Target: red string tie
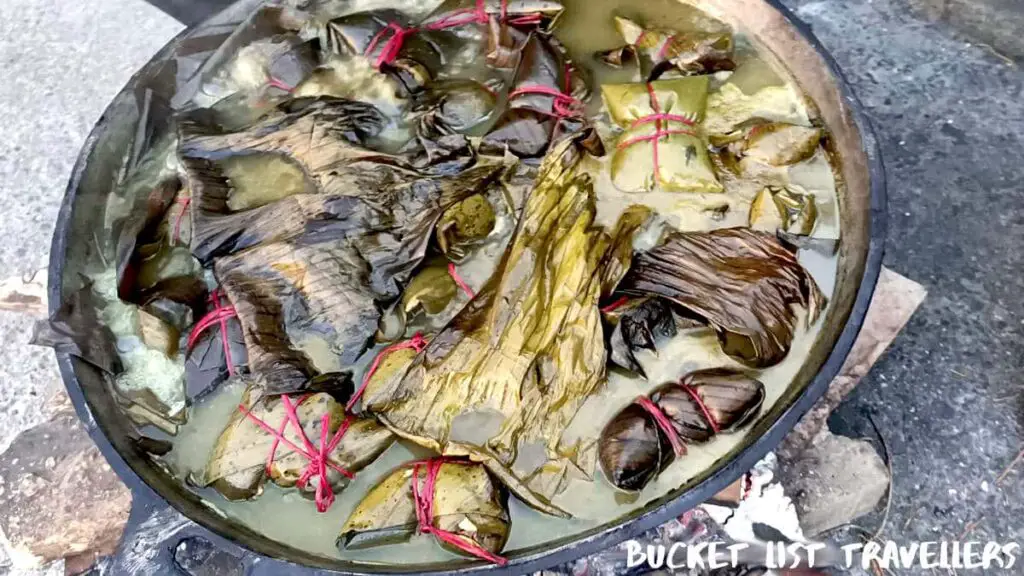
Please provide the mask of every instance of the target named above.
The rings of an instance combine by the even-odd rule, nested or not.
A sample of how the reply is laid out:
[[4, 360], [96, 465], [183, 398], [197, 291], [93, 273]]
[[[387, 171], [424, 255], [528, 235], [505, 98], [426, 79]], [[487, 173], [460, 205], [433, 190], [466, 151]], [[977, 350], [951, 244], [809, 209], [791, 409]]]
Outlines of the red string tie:
[[[386, 64], [392, 64], [401, 50], [407, 38], [421, 30], [433, 31], [465, 26], [472, 24], [487, 24], [490, 18], [487, 12], [485, 0], [477, 0], [474, 7], [457, 10], [438, 18], [419, 27], [412, 26], [404, 27], [399, 24], [392, 22], [378, 32], [371, 40], [364, 52], [365, 56], [369, 57], [387, 36], [387, 40], [374, 63], [375, 68], [379, 69]], [[541, 13], [534, 13], [517, 17], [510, 20], [507, 16], [507, 0], [501, 0], [499, 22], [506, 22], [512, 25], [521, 25], [536, 24], [542, 21]]]
[[234, 375], [234, 368], [230, 350], [230, 343], [228, 337], [227, 320], [238, 315], [232, 305], [222, 303], [221, 299], [225, 297], [223, 293], [218, 287], [210, 293], [209, 303], [213, 306], [212, 310], [198, 320], [190, 332], [187, 342], [187, 349], [191, 349], [197, 343], [203, 332], [214, 325], [219, 323], [222, 344], [229, 375]]
[[361, 397], [368, 383], [371, 379], [378, 369], [385, 356], [392, 352], [403, 349], [412, 349], [417, 353], [421, 352], [426, 347], [427, 343], [421, 333], [417, 332], [411, 339], [391, 345], [380, 351], [373, 361], [362, 381], [359, 387], [355, 392], [346, 405], [346, 410], [351, 410]]
[[[495, 554], [466, 538], [452, 532], [438, 528], [433, 525], [434, 514], [433, 510], [436, 480], [442, 465], [454, 461], [443, 457], [412, 463], [413, 469], [411, 483], [417, 518], [419, 532], [423, 534], [430, 534], [439, 540], [467, 553], [500, 566], [506, 565], [508, 560], [503, 557]], [[422, 484], [420, 482], [421, 470], [426, 472]]]
[[656, 57], [658, 61], [665, 60], [669, 49], [673, 43], [677, 35], [669, 35], [665, 40], [661, 47], [660, 47]]
[[[304, 489], [313, 477], [318, 477], [319, 481], [316, 488], [315, 501], [318, 512], [323, 513], [327, 511], [336, 499], [327, 477], [328, 468], [332, 469], [349, 479], [355, 478], [352, 473], [330, 461], [329, 454], [335, 450], [351, 424], [351, 416], [347, 413], [344, 421], [332, 437], [328, 438], [330, 421], [330, 414], [324, 414], [321, 419], [320, 438], [319, 446], [314, 446], [305, 433], [298, 419], [296, 408], [304, 402], [310, 395], [302, 396], [295, 405], [287, 395], [282, 395], [281, 401], [285, 409], [285, 418], [277, 430], [256, 416], [245, 406], [239, 403], [239, 409], [245, 416], [274, 437], [266, 464], [266, 473], [270, 474], [278, 447], [282, 443], [293, 451], [305, 457], [309, 463], [296, 483], [299, 488]], [[302, 448], [290, 441], [284, 434], [290, 423], [302, 442]]]
[[688, 393], [701, 411], [703, 416], [715, 434], [720, 433], [720, 427], [717, 421], [707, 407], [697, 390], [684, 379], [678, 386]]
[[655, 113], [641, 118], [632, 123], [631, 129], [645, 124], [654, 123], [656, 129], [654, 133], [649, 135], [633, 137], [622, 142], [616, 146], [620, 150], [641, 142], [653, 142], [653, 154], [654, 174], [656, 180], [660, 178], [659, 141], [664, 137], [679, 134], [684, 134], [692, 136], [697, 135], [694, 131], [688, 128], [669, 129], [667, 122], [679, 122], [689, 127], [696, 125], [696, 118], [682, 115], [668, 114], [662, 112], [652, 85], [648, 82], [647, 87], [650, 98], [651, 105]]
[[182, 206], [174, 221], [173, 228], [172, 242], [176, 242], [180, 240], [180, 231], [183, 218], [191, 203], [191, 196], [179, 198], [175, 201]]
[[623, 296], [618, 299], [607, 305], [598, 309], [603, 313], [609, 313], [621, 307], [629, 302], [629, 297]]
[[268, 86], [280, 89], [290, 94], [295, 88], [272, 76], [271, 76], [267, 82]]
[[654, 419], [658, 428], [664, 433], [669, 440], [674, 452], [676, 456], [681, 456], [686, 454], [686, 448], [684, 443], [676, 431], [671, 422], [661, 409], [647, 397], [637, 397], [635, 403], [648, 412]]
[[475, 297], [475, 293], [471, 288], [461, 277], [457, 272], [456, 267], [454, 263], [448, 263], [448, 271], [450, 276], [462, 291], [471, 299]]
[[553, 115], [559, 118], [578, 117], [582, 115], [585, 106], [583, 102], [571, 96], [571, 77], [572, 67], [567, 63], [564, 70], [565, 83], [562, 92], [552, 87], [540, 85], [525, 86], [512, 91], [508, 96], [509, 102], [517, 97], [528, 94], [539, 94], [553, 97]]

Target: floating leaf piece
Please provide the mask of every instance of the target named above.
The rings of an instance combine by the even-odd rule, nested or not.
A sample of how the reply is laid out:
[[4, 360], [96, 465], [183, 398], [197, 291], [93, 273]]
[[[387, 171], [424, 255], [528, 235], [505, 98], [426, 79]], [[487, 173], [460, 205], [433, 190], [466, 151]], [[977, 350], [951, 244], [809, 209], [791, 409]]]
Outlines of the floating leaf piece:
[[48, 319], [37, 322], [34, 326], [30, 344], [51, 347], [58, 352], [75, 356], [112, 375], [122, 372], [122, 363], [117, 352], [115, 336], [107, 326], [100, 322], [98, 314], [99, 300], [92, 290], [92, 285], [88, 284], [66, 296], [59, 309]]
[[677, 457], [685, 455], [685, 445], [707, 442], [714, 434], [732, 432], [751, 421], [763, 404], [765, 392], [763, 383], [740, 372], [726, 369], [709, 369], [689, 373], [677, 383], [664, 384], [649, 395], [629, 405], [616, 415], [604, 428], [599, 443], [599, 458], [606, 477], [617, 487], [624, 490], [641, 490]]
[[728, 228], [709, 232], [673, 233], [661, 245], [636, 256], [631, 269], [618, 289], [625, 294], [659, 296], [677, 304], [708, 323], [716, 332], [726, 354], [749, 366], [761, 368], [777, 364], [788, 354], [796, 321], [793, 304], [807, 307], [807, 324], [816, 320], [825, 300], [810, 274], [798, 263], [796, 257], [772, 235], [743, 228]]

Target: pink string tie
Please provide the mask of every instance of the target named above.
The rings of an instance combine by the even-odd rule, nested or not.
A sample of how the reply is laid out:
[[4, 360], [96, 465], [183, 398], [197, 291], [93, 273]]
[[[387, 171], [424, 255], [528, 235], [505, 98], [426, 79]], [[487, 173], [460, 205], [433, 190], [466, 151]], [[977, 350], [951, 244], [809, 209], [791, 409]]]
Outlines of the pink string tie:
[[219, 324], [222, 344], [229, 375], [234, 376], [234, 368], [230, 348], [227, 323], [228, 319], [238, 316], [235, 308], [229, 304], [222, 303], [221, 298], [226, 299], [221, 289], [217, 288], [210, 293], [209, 303], [215, 307], [200, 319], [193, 327], [189, 334], [187, 341], [187, 349], [192, 349], [204, 332], [215, 324]]
[[475, 294], [471, 287], [465, 282], [457, 272], [456, 267], [454, 263], [448, 263], [448, 271], [450, 276], [461, 290], [471, 299], [475, 297]]
[[676, 431], [671, 422], [661, 409], [649, 399], [646, 397], [638, 397], [634, 402], [648, 412], [654, 419], [658, 428], [667, 436], [676, 456], [682, 456], [686, 454], [686, 448], [684, 443]]
[[[678, 122], [691, 127], [696, 123], [692, 118], [681, 115], [666, 114], [662, 112], [652, 85], [647, 83], [647, 88], [650, 98], [651, 105], [655, 113], [636, 120], [630, 127], [631, 129], [645, 124], [654, 123], [656, 130], [653, 134], [631, 138], [618, 144], [617, 148], [620, 150], [642, 142], [653, 142], [653, 153], [654, 175], [656, 180], [660, 178], [659, 141], [664, 137], [679, 134], [696, 136], [695, 132], [688, 128], [668, 129], [667, 122]], [[666, 127], [661, 123], [666, 122]]]
[[[319, 446], [314, 446], [305, 433], [298, 419], [296, 408], [312, 395], [306, 395], [301, 397], [296, 404], [292, 404], [290, 397], [285, 395], [280, 398], [285, 410], [285, 418], [277, 430], [253, 414], [251, 410], [242, 404], [237, 407], [247, 418], [274, 437], [265, 466], [266, 474], [270, 475], [278, 447], [282, 443], [294, 452], [305, 457], [309, 462], [295, 485], [304, 490], [313, 477], [319, 477], [315, 494], [316, 509], [320, 513], [325, 513], [334, 502], [335, 496], [327, 477], [328, 467], [349, 479], [355, 478], [352, 473], [330, 461], [329, 456], [336, 448], [351, 425], [351, 416], [346, 412], [345, 419], [332, 437], [328, 438], [330, 422], [330, 414], [324, 414], [321, 419]], [[290, 441], [284, 433], [290, 423], [302, 442], [301, 447]]]
[[[495, 554], [466, 538], [454, 533], [434, 526], [433, 521], [434, 515], [433, 510], [435, 494], [435, 487], [438, 474], [443, 464], [462, 461], [441, 457], [412, 463], [413, 469], [411, 484], [416, 513], [419, 533], [432, 535], [439, 540], [467, 553], [500, 566], [506, 565], [508, 560], [503, 557]], [[425, 476], [421, 485], [420, 481], [421, 471], [425, 471]]]
[[346, 410], [351, 410], [361, 397], [364, 392], [366, 387], [378, 369], [384, 357], [392, 352], [403, 349], [411, 349], [418, 353], [425, 349], [427, 344], [421, 333], [417, 332], [411, 339], [391, 345], [380, 351], [373, 361], [362, 381], [359, 387], [355, 392], [346, 405]]
[[181, 239], [180, 232], [183, 218], [190, 206], [191, 202], [191, 196], [176, 199], [176, 203], [181, 205], [180, 212], [176, 215], [173, 226], [172, 243], [176, 243]]

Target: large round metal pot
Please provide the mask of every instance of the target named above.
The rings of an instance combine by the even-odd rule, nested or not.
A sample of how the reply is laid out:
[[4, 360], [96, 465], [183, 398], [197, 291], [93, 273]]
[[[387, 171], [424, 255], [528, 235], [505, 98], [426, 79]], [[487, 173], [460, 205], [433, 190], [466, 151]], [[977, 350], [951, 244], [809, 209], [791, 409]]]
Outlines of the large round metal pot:
[[[779, 401], [759, 419], [745, 441], [703, 474], [642, 509], [586, 532], [526, 549], [505, 551], [511, 560], [503, 569], [469, 559], [440, 564], [380, 566], [321, 557], [286, 546], [222, 517], [156, 465], [138, 442], [138, 434], [120, 412], [101, 372], [67, 354], [57, 353], [64, 382], [80, 416], [98, 447], [134, 494], [135, 506], [115, 572], [119, 574], [167, 574], [173, 546], [184, 536], [200, 536], [234, 557], [248, 574], [472, 573], [477, 572], [526, 573], [559, 564], [605, 549], [664, 522], [708, 499], [732, 482], [775, 447], [825, 390], [840, 368], [859, 331], [880, 270], [885, 234], [885, 184], [877, 143], [858, 104], [835, 64], [806, 27], [775, 0], [698, 0], [698, 6], [744, 30], [759, 47], [783, 61], [831, 131], [830, 143], [840, 169], [841, 239], [836, 290], [826, 311], [824, 327], [801, 371]], [[146, 146], [161, 117], [160, 106], [174, 105], [176, 93], [188, 88], [208, 60], [229, 51], [234, 40], [231, 31], [260, 5], [262, 0], [241, 0], [210, 20], [179, 35], [134, 76], [107, 109], [88, 138], [73, 171], [60, 212], [51, 252], [49, 284], [51, 312], [55, 311], [89, 263], [100, 257], [95, 235], [102, 233], [104, 202], [126, 161]]]

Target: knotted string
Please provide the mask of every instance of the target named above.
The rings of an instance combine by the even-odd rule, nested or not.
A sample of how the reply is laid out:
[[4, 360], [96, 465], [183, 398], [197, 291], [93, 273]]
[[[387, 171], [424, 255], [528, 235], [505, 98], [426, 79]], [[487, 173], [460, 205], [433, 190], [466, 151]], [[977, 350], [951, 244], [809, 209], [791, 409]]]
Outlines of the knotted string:
[[180, 231], [183, 218], [191, 203], [191, 196], [179, 198], [175, 202], [181, 205], [181, 209], [175, 218], [173, 226], [172, 243], [177, 243], [180, 239]]
[[[392, 64], [397, 57], [408, 37], [422, 30], [432, 31], [465, 26], [472, 24], [487, 24], [490, 18], [487, 12], [485, 0], [477, 0], [474, 7], [454, 11], [419, 27], [415, 26], [405, 27], [395, 22], [391, 22], [375, 34], [364, 51], [364, 56], [369, 57], [385, 37], [389, 37], [373, 65], [379, 70], [384, 64]], [[536, 24], [542, 22], [542, 16], [539, 12], [517, 17], [512, 19], [507, 18], [507, 0], [501, 0], [499, 21], [515, 26], [520, 25]]]
[[509, 93], [508, 100], [510, 101], [522, 95], [533, 94], [552, 96], [554, 100], [552, 105], [553, 115], [559, 118], [577, 117], [581, 115], [585, 106], [583, 102], [571, 96], [571, 65], [565, 64], [565, 84], [562, 91], [544, 85], [535, 85], [518, 88]]
[[[662, 113], [656, 94], [651, 83], [646, 84], [652, 108], [656, 113], [641, 118], [632, 123], [630, 130], [645, 124], [655, 123], [656, 131], [652, 134], [630, 138], [618, 144], [617, 149], [623, 149], [640, 142], [653, 142], [653, 152], [654, 174], [656, 182], [660, 177], [659, 142], [662, 137], [678, 134], [683, 134], [695, 136], [695, 132], [689, 129], [668, 129], [667, 122], [678, 122], [690, 126], [695, 125], [695, 119], [683, 115], [679, 115]], [[661, 125], [664, 120], [666, 126]]]
[[425, 348], [427, 344], [421, 333], [417, 332], [411, 339], [391, 345], [380, 351], [373, 361], [362, 381], [359, 387], [354, 393], [346, 405], [346, 410], [351, 410], [361, 397], [364, 392], [366, 387], [371, 379], [378, 369], [384, 357], [388, 354], [395, 351], [403, 349], [413, 349], [417, 354]]
[[[685, 444], [679, 435], [672, 423], [659, 406], [646, 397], [640, 396], [634, 402], [649, 413], [654, 419], [658, 428], [665, 434], [673, 448], [674, 453], [678, 456], [686, 454]], [[697, 405], [708, 424], [716, 435], [720, 431], [720, 426], [707, 407], [697, 390], [684, 379], [677, 385], [687, 392]]]
[[[423, 534], [429, 534], [450, 545], [469, 554], [504, 567], [508, 560], [485, 549], [471, 540], [449, 531], [434, 526], [433, 522], [434, 514], [433, 509], [437, 476], [443, 464], [462, 461], [441, 457], [412, 463], [413, 469], [411, 481], [412, 491], [419, 532]], [[420, 470], [425, 470], [425, 476], [422, 487], [420, 483]]]
[[454, 263], [448, 263], [448, 271], [450, 276], [462, 291], [471, 299], [475, 297], [475, 293], [471, 288], [461, 277], [457, 272], [456, 267]]
[[215, 324], [219, 324], [222, 344], [229, 375], [234, 375], [234, 369], [227, 332], [227, 320], [238, 315], [232, 305], [222, 303], [223, 292], [218, 288], [211, 291], [209, 303], [213, 306], [212, 310], [205, 315], [195, 324], [190, 332], [187, 342], [187, 349], [191, 349], [197, 343], [203, 332]]
[[[332, 437], [328, 439], [330, 420], [330, 414], [322, 414], [320, 430], [321, 434], [319, 446], [314, 446], [307, 436], [298, 418], [296, 410], [310, 395], [302, 396], [294, 406], [287, 395], [283, 395], [280, 400], [285, 409], [285, 418], [277, 430], [255, 415], [244, 404], [239, 404], [238, 408], [245, 416], [274, 437], [266, 464], [266, 473], [270, 474], [278, 447], [282, 443], [295, 452], [307, 458], [309, 462], [296, 484], [303, 490], [314, 476], [319, 478], [315, 495], [316, 509], [321, 513], [326, 512], [334, 502], [335, 496], [327, 477], [327, 469], [331, 468], [349, 479], [355, 478], [352, 473], [330, 461], [328, 457], [336, 448], [351, 425], [351, 416], [346, 412], [344, 421]], [[298, 446], [286, 438], [284, 433], [290, 422], [305, 447]]]

